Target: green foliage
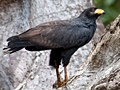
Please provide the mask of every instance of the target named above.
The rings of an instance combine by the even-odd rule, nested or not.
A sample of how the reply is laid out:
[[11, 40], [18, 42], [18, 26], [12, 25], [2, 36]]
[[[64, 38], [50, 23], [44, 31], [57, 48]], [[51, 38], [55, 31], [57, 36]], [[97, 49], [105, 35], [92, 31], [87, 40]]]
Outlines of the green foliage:
[[115, 19], [120, 13], [120, 0], [94, 0], [95, 3], [97, 7], [102, 8], [104, 11], [105, 9], [106, 15], [102, 15], [101, 18], [101, 19], [104, 24], [105, 25], [106, 25]]

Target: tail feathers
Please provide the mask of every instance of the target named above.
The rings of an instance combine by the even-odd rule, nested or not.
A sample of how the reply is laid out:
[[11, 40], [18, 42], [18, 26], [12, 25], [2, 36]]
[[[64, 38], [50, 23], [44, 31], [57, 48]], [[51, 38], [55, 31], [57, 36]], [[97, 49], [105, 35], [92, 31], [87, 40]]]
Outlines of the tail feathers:
[[3, 48], [3, 50], [7, 50], [2, 53], [6, 54], [10, 54], [22, 49], [24, 47], [20, 47], [16, 48]]
[[24, 40], [22, 40], [17, 36], [13, 36], [7, 39], [8, 42], [8, 46], [2, 49], [5, 50], [4, 53], [4, 54], [8, 54], [9, 53], [10, 54], [15, 52], [27, 46], [31, 46], [33, 45], [28, 42]]
[[23, 47], [27, 46], [31, 46], [31, 44], [29, 42], [25, 41], [12, 41], [8, 43], [8, 47], [11, 48]]
[[18, 36], [13, 36], [9, 38], [8, 37], [7, 41], [15, 41], [20, 40]]

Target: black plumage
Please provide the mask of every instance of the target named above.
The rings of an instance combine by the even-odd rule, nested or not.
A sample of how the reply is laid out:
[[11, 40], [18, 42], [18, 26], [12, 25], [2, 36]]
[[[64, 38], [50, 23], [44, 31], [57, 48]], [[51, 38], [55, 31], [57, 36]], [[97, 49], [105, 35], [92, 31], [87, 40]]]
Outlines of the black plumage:
[[67, 66], [71, 57], [76, 50], [89, 42], [92, 38], [95, 32], [96, 28], [96, 20], [99, 15], [106, 13], [101, 9], [99, 9], [95, 7], [91, 7], [83, 11], [79, 17], [73, 19], [67, 20], [62, 20], [49, 22], [42, 24], [30, 29], [23, 33], [19, 35], [13, 36], [7, 39], [8, 43], [8, 47], [4, 49], [9, 49], [9, 50], [5, 52], [10, 53], [12, 53], [17, 51], [23, 48], [30, 51], [39, 51], [51, 49], [50, 60], [50, 65], [55, 66], [55, 64], [54, 60], [56, 60], [57, 66], [58, 68], [60, 64], [61, 59], [62, 61], [63, 66]]

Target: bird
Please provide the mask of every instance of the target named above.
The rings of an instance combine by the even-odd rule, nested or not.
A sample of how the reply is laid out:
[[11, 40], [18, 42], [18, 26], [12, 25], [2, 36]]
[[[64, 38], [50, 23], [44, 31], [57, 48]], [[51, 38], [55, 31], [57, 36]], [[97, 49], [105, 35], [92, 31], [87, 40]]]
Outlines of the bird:
[[[29, 51], [38, 51], [51, 50], [49, 64], [50, 65], [56, 68], [57, 83], [58, 87], [62, 87], [68, 80], [67, 71], [67, 65], [69, 64], [71, 56], [77, 51], [77, 49], [83, 46], [89, 42], [92, 38], [95, 32], [97, 27], [96, 22], [96, 20], [100, 15], [105, 14], [105, 11], [102, 9], [95, 7], [91, 7], [86, 9], [77, 17], [72, 19], [66, 20], [59, 20], [43, 23], [33, 28], [31, 28], [24, 32], [18, 35], [12, 36], [7, 39], [8, 45], [7, 43], [7, 47], [3, 48], [5, 54], [10, 54], [20, 50], [24, 48]], [[59, 71], [59, 67], [62, 62], [64, 69], [65, 77], [64, 81], [61, 81], [61, 79]]]

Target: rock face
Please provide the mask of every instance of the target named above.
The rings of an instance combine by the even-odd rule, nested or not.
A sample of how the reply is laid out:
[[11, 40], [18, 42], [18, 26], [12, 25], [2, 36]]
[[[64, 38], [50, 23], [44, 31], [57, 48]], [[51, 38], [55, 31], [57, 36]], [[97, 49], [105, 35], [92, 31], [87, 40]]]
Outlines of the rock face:
[[[28, 29], [45, 22], [56, 20], [70, 19], [71, 18], [76, 17], [85, 9], [89, 7], [93, 6], [93, 4], [92, 0], [8, 0], [4, 1], [0, 1], [0, 52], [0, 90], [48, 90], [52, 89], [53, 83], [56, 81], [56, 77], [55, 70], [48, 66], [49, 62], [49, 57], [50, 51], [32, 52], [27, 51], [23, 49], [23, 50], [20, 51], [10, 55], [3, 55], [3, 53], [2, 48], [6, 46], [7, 42], [6, 41], [8, 37], [18, 34], [27, 30]], [[81, 48], [72, 56], [71, 61], [71, 62], [68, 67], [69, 78], [73, 76], [87, 56], [91, 50], [94, 40], [98, 40], [99, 39], [96, 39], [101, 32], [103, 28], [103, 26], [99, 21], [98, 25], [98, 29], [101, 29], [101, 31], [97, 30], [97, 34], [95, 36], [93, 41], [88, 44], [82, 48]], [[62, 73], [62, 68], [61, 71]]]

